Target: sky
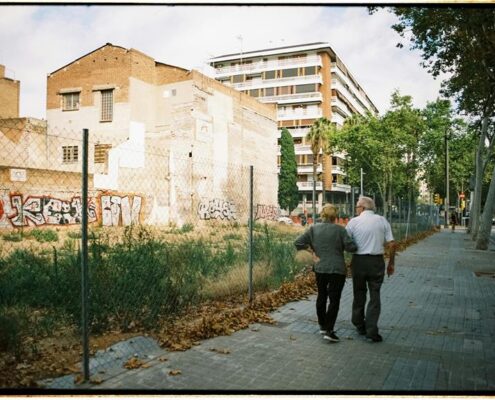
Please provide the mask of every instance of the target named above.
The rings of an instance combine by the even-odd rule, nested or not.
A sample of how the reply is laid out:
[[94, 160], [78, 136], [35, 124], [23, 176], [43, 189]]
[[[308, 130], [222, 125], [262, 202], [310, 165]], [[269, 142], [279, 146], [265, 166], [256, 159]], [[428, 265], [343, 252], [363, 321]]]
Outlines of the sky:
[[107, 43], [129, 48], [134, 48], [161, 62], [189, 69], [197, 69], [206, 73], [205, 63], [208, 59], [219, 55], [314, 42], [328, 42], [382, 113], [389, 109], [391, 93], [397, 89], [404, 95], [412, 96], [414, 105], [420, 108], [439, 97], [440, 79], [434, 80], [420, 64], [422, 55], [417, 51], [410, 51], [408, 43], [401, 50], [395, 46], [401, 39], [391, 27], [396, 21], [395, 16], [384, 9], [370, 16], [367, 8], [362, 6], [286, 6], [238, 5], [231, 6], [211, 5], [181, 6], [159, 5], [155, 6], [97, 5], [74, 6], [67, 5], [0, 5], [0, 63], [6, 67], [6, 76], [21, 81], [20, 117], [46, 118], [46, 75]]

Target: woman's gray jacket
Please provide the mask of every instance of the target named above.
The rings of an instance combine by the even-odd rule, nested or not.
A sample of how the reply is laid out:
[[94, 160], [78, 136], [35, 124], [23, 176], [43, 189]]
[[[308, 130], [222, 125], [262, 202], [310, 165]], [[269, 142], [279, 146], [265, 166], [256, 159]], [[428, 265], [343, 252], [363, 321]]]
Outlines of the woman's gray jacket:
[[324, 222], [313, 225], [300, 236], [299, 236], [294, 243], [297, 249], [300, 250], [311, 248], [319, 259], [314, 268], [315, 272], [322, 273], [329, 273], [346, 274], [344, 255], [344, 250], [351, 252], [357, 251], [357, 247], [347, 232], [344, 227], [330, 222]]

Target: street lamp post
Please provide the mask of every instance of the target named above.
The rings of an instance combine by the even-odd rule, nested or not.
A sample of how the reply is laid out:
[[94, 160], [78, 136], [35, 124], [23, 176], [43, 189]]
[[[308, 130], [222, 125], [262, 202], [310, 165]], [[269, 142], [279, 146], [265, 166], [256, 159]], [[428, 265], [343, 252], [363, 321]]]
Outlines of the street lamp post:
[[363, 196], [364, 195], [363, 186], [363, 177], [364, 173], [362, 167], [360, 170], [360, 196]]

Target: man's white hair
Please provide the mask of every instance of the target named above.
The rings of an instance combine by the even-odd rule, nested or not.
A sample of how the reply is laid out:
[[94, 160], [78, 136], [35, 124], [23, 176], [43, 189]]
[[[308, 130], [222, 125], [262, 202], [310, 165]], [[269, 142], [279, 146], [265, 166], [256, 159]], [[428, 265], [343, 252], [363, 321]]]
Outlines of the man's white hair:
[[364, 196], [360, 196], [359, 200], [359, 204], [365, 208], [363, 209], [375, 211], [375, 203], [373, 199], [369, 197]]

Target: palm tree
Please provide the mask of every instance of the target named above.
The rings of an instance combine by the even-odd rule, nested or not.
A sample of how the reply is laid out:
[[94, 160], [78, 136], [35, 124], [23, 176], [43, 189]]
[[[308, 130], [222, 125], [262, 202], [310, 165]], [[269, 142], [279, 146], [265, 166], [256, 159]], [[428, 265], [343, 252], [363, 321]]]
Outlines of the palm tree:
[[323, 117], [318, 119], [314, 122], [306, 136], [306, 140], [310, 142], [311, 150], [313, 154], [313, 187], [312, 200], [313, 220], [314, 224], [316, 217], [316, 201], [315, 203], [316, 193], [317, 167], [319, 163], [320, 150], [328, 148], [328, 135], [327, 133], [332, 126], [331, 122], [327, 118]]

